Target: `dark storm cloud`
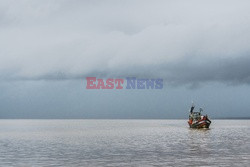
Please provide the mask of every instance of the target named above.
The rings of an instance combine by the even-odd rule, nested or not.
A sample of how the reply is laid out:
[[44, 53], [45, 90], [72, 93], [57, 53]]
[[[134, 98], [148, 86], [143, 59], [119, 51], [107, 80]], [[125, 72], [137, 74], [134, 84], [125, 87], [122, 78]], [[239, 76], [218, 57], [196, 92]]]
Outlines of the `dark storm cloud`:
[[207, 59], [196, 64], [189, 60], [188, 60], [166, 65], [165, 68], [159, 69], [165, 71], [172, 71], [167, 75], [165, 75], [165, 79], [175, 83], [198, 83], [203, 82], [216, 81], [223, 82], [229, 84], [250, 84], [250, 77], [249, 75], [250, 71], [249, 62], [250, 64], [250, 59], [249, 55], [246, 56], [241, 56], [233, 58], [217, 59], [213, 59], [211, 60]]
[[250, 84], [250, 57], [250, 50], [250, 24], [249, 1], [201, 1], [192, 0], [188, 1], [125, 1], [121, 2], [113, 1], [60, 1], [1, 1], [0, 14], [0, 60], [0, 80], [62, 80], [81, 79], [87, 76], [116, 77], [136, 76], [141, 77], [161, 77], [166, 81], [175, 85], [188, 84], [196, 84], [215, 81], [230, 84]]

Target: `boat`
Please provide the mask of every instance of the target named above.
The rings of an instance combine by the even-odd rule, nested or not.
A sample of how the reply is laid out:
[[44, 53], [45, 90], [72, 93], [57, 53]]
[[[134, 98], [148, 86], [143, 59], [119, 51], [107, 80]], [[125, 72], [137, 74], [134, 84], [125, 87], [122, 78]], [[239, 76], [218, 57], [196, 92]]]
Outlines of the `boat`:
[[210, 124], [211, 124], [211, 120], [209, 119], [207, 115], [202, 115], [202, 113], [203, 109], [201, 107], [199, 112], [195, 112], [194, 110], [195, 106], [193, 103], [190, 110], [188, 125], [189, 123], [190, 128], [209, 128]]

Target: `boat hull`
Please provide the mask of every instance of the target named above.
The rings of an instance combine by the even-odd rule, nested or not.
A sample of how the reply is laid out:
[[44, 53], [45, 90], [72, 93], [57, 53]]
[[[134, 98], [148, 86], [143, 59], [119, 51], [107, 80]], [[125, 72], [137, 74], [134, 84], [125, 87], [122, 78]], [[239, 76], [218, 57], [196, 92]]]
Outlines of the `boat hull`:
[[208, 119], [204, 120], [202, 120], [195, 122], [191, 122], [189, 121], [188, 123], [191, 129], [192, 128], [209, 128], [209, 127], [211, 123], [212, 122]]

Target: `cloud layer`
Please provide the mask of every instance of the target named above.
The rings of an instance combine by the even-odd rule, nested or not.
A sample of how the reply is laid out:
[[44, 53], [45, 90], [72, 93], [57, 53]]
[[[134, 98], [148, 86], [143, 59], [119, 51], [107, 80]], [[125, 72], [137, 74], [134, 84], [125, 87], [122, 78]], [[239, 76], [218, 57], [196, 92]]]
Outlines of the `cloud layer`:
[[250, 84], [250, 15], [249, 11], [250, 5], [249, 1], [226, 0], [222, 1], [209, 0], [171, 1], [87, 1], [29, 1], [1, 1], [0, 14], [0, 80], [18, 79], [27, 79], [31, 80], [42, 79], [76, 79], [88, 76], [108, 76], [119, 77], [126, 76], [149, 77], [160, 77], [173, 84], [192, 84], [215, 81], [231, 84]]

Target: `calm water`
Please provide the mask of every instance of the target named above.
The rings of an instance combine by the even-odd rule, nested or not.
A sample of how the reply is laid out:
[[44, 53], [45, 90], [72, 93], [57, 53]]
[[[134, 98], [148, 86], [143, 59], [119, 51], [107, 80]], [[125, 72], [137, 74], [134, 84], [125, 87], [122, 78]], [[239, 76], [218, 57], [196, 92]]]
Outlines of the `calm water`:
[[210, 130], [193, 130], [188, 128], [186, 120], [0, 120], [0, 166], [71, 166], [69, 167], [79, 166], [141, 166], [145, 167], [150, 166], [249, 166], [250, 162], [250, 120], [213, 120]]

